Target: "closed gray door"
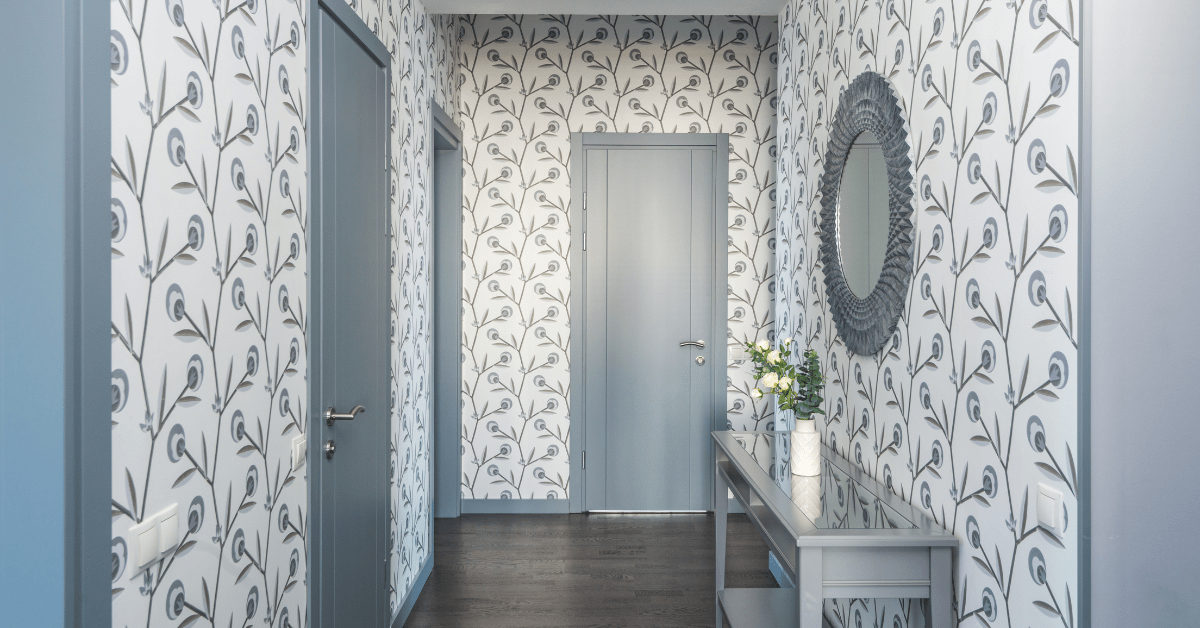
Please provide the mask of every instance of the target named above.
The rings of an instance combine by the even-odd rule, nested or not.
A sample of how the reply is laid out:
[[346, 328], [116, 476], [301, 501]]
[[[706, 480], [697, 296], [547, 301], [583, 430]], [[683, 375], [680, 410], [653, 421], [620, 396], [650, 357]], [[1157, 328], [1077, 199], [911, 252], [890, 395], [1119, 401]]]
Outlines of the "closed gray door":
[[[319, 326], [314, 354], [319, 363], [313, 414], [324, 418], [327, 407], [346, 414], [359, 404], [366, 409], [351, 420], [336, 421], [331, 427], [319, 419], [319, 447], [311, 463], [320, 468], [313, 516], [319, 518], [319, 538], [313, 541], [320, 572], [319, 626], [330, 628], [383, 627], [388, 621], [386, 587], [389, 416], [388, 363], [389, 343], [387, 205], [386, 192], [387, 70], [323, 9], [319, 13], [320, 59], [316, 74], [320, 101], [315, 140], [318, 196], [315, 255], [312, 260], [314, 295], [314, 324]], [[333, 457], [325, 455], [326, 444], [333, 443]]]
[[[704, 510], [708, 509], [706, 438], [712, 427], [712, 369], [724, 367], [711, 361], [713, 344], [725, 339], [712, 337], [713, 235], [713, 149], [673, 148], [587, 149], [586, 154], [586, 332], [586, 506], [587, 510], [652, 511]], [[703, 348], [680, 343], [704, 341]]]

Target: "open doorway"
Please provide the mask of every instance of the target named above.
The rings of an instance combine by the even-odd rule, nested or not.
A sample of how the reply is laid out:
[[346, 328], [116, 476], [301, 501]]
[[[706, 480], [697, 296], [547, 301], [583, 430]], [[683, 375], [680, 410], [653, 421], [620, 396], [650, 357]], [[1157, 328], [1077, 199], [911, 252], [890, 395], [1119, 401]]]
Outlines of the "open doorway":
[[434, 284], [433, 349], [434, 395], [433, 399], [434, 433], [434, 513], [437, 518], [458, 517], [460, 513], [461, 483], [461, 430], [460, 375], [462, 276], [462, 146], [461, 132], [450, 116], [431, 99], [433, 147], [432, 198], [434, 234], [433, 267]]

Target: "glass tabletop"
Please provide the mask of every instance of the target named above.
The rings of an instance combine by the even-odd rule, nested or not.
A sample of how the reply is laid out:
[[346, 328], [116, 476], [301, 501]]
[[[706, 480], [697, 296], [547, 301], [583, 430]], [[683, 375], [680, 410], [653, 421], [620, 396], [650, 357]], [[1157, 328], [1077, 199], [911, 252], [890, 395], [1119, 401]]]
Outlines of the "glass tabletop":
[[731, 436], [791, 499], [804, 516], [820, 529], [906, 529], [919, 527], [885, 502], [898, 499], [886, 494], [887, 490], [883, 485], [865, 476], [839, 457], [836, 462], [829, 458], [838, 456], [827, 448], [822, 446], [821, 474], [817, 476], [798, 476], [790, 474], [790, 432], [730, 432]]

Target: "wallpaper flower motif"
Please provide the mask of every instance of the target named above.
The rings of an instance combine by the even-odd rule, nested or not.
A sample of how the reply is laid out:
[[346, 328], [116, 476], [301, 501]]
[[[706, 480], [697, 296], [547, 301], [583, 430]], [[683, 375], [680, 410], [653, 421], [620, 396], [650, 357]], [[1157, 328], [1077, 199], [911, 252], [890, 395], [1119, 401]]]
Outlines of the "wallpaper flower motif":
[[[1076, 384], [1071, 375], [1078, 358], [1074, 300], [1078, 297], [1077, 167], [1079, 104], [1071, 73], [1080, 60], [1075, 0], [935, 0], [929, 1], [791, 0], [781, 13], [779, 224], [777, 325], [783, 334], [795, 334], [821, 353], [829, 372], [823, 440], [907, 500], [914, 501], [962, 540], [956, 568], [955, 613], [963, 625], [1075, 626], [1077, 549]], [[868, 69], [890, 78], [908, 117], [914, 167], [914, 268], [898, 332], [880, 356], [851, 356], [833, 330], [819, 262], [819, 184], [830, 120], [848, 83]], [[826, 605], [826, 615], [837, 625], [906, 626], [920, 614], [909, 600], [840, 600]], [[1036, 523], [1037, 483], [1063, 491], [1063, 529], [1050, 531]]]
[[[291, 471], [290, 441], [305, 431], [307, 418], [307, 261], [305, 12], [295, 3], [276, 0], [197, 2], [116, 0], [112, 5], [112, 237], [113, 623], [117, 625], [223, 625], [261, 622], [278, 627], [307, 625], [306, 590], [308, 509], [305, 476]], [[163, 559], [138, 573], [129, 527], [176, 503], [184, 520], [179, 545]]]
[[[278, 628], [307, 626], [307, 480], [303, 470], [291, 474], [290, 441], [307, 426], [307, 194], [306, 149], [307, 3], [276, 0], [172, 0], [162, 3], [119, 0], [113, 5], [112, 62], [113, 96], [113, 584], [114, 624], [178, 625], [260, 621]], [[456, 88], [451, 76], [456, 43], [451, 17], [428, 17], [420, 3], [396, 3], [381, 23], [377, 2], [356, 9], [389, 46], [393, 62], [392, 129], [393, 320], [392, 543], [391, 606], [398, 609], [428, 556], [432, 519], [426, 487], [429, 474], [428, 262], [429, 206], [428, 95], [453, 113]], [[186, 508], [186, 533], [177, 551], [135, 578], [128, 527], [174, 503]]]
[[[776, 19], [759, 17], [569, 16], [470, 16], [460, 19], [459, 80], [464, 141], [463, 498], [566, 498], [570, 489], [569, 467], [570, 223], [570, 132], [730, 133], [729, 343], [773, 338], [775, 169]], [[737, 430], [770, 424], [770, 404], [750, 399], [751, 377], [746, 365], [729, 367], [729, 424]]]

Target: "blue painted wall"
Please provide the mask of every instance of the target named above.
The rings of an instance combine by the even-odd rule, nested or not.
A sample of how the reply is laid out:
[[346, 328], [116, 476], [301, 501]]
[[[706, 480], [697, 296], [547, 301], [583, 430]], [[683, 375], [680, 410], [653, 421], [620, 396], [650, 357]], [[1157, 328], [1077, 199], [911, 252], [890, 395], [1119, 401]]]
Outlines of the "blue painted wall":
[[63, 626], [64, 595], [64, 500], [65, 278], [64, 243], [66, 231], [67, 163], [64, 158], [67, 79], [64, 2], [22, 3], [13, 18], [11, 5], [0, 25], [0, 55], [15, 62], [5, 63], [0, 78], [7, 94], [0, 101], [0, 189], [4, 190], [0, 244], [0, 431], [6, 444], [0, 459], [0, 538], [5, 540], [0, 555], [0, 601], [7, 625]]
[[109, 486], [109, 222], [109, 45], [108, 2], [101, 0], [67, 0], [11, 5], [0, 23], [0, 51], [10, 60], [0, 72], [5, 94], [0, 100], [0, 219], [0, 429], [5, 445], [0, 460], [0, 600], [6, 625], [75, 626], [107, 625], [110, 613]]

